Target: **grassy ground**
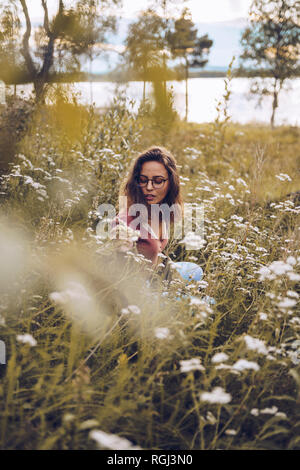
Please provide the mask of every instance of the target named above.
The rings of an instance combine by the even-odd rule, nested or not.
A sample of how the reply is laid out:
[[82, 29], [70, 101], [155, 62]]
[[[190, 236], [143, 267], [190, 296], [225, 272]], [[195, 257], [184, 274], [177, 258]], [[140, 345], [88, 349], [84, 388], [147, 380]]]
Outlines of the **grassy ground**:
[[[300, 359], [299, 280], [299, 201], [286, 195], [299, 189], [299, 128], [281, 127], [271, 131], [268, 127], [217, 122], [205, 125], [176, 122], [164, 136], [143, 116], [133, 116], [120, 97], [104, 117], [59, 98], [52, 107], [42, 108], [32, 119], [19, 143], [16, 158], [8, 173], [1, 178], [1, 199], [0, 338], [6, 345], [6, 365], [0, 365], [0, 443], [2, 449], [92, 449], [98, 446], [106, 448], [183, 449], [299, 449]], [[186, 285], [176, 279], [170, 284], [162, 282], [158, 274], [150, 272], [146, 262], [134, 253], [120, 261], [111, 244], [96, 237], [97, 208], [100, 203], [117, 203], [119, 184], [132, 158], [149, 145], [163, 144], [174, 153], [180, 166], [182, 189], [186, 202], [205, 205], [205, 246], [200, 250], [188, 250], [183, 244], [172, 241], [165, 252], [175, 260], [189, 260], [200, 264], [204, 271], [203, 282]], [[215, 298], [214, 306], [202, 301], [206, 295]]]

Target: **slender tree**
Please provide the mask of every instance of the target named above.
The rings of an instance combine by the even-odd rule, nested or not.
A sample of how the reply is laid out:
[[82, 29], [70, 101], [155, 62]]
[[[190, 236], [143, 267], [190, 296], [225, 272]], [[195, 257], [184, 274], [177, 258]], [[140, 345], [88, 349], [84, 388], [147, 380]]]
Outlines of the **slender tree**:
[[164, 48], [164, 32], [165, 24], [162, 18], [150, 8], [141, 12], [137, 21], [133, 23], [129, 26], [128, 34], [125, 43], [126, 49], [124, 55], [125, 59], [129, 65], [133, 67], [135, 74], [139, 76], [143, 81], [143, 102], [145, 99], [145, 92], [146, 82], [151, 79], [151, 72], [161, 66], [162, 62], [162, 52]]
[[203, 67], [207, 63], [208, 59], [203, 57], [208, 55], [214, 41], [208, 38], [208, 35], [197, 37], [198, 30], [192, 20], [190, 12], [188, 9], [184, 9], [180, 18], [174, 22], [174, 26], [173, 30], [170, 30], [168, 34], [168, 42], [174, 58], [182, 58], [184, 64], [186, 88], [185, 97], [186, 104], [185, 109], [185, 120], [187, 120], [188, 114], [188, 89], [189, 67]]
[[300, 44], [300, 0], [254, 0], [250, 8], [249, 16], [250, 22], [249, 26], [244, 30], [241, 40], [241, 44], [243, 48], [243, 52], [240, 58], [240, 71], [251, 77], [255, 75], [260, 77], [260, 80], [253, 79], [251, 88], [251, 92], [259, 95], [260, 99], [265, 95], [272, 95], [272, 112], [270, 121], [272, 129], [274, 127], [275, 115], [278, 105], [280, 92], [283, 88], [286, 80], [295, 77], [299, 72]]
[[10, 4], [4, 6], [1, 12], [0, 23], [0, 78], [8, 84], [14, 83], [14, 95], [16, 95], [16, 84], [20, 78], [21, 71], [20, 62], [21, 58], [19, 48], [20, 44], [19, 40], [21, 25], [17, 12], [16, 3], [12, 1]]
[[164, 23], [163, 36], [164, 43], [164, 47], [162, 55], [163, 67], [163, 85], [165, 96], [164, 100], [167, 100], [167, 88], [166, 84], [167, 70], [167, 63], [169, 54], [168, 51], [169, 47], [168, 38], [168, 33], [172, 22], [172, 18], [178, 13], [178, 7], [182, 8], [182, 4], [187, 2], [187, 0], [153, 0], [153, 5], [157, 12], [160, 10], [160, 15]]

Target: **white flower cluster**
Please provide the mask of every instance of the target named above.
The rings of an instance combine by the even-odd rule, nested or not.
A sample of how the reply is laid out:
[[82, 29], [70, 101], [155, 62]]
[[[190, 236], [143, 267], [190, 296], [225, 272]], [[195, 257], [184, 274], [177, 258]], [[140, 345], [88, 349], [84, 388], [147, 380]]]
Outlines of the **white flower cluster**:
[[200, 236], [193, 232], [188, 232], [185, 236], [180, 242], [180, 243], [185, 244], [186, 250], [199, 250], [203, 248], [203, 247], [207, 242]]
[[247, 349], [255, 351], [261, 354], [267, 355], [268, 354], [268, 350], [264, 342], [264, 341], [254, 338], [249, 335], [245, 335], [244, 338], [244, 340], [246, 344]]
[[67, 285], [67, 289], [63, 291], [59, 292], [53, 292], [49, 294], [50, 300], [58, 304], [64, 305], [70, 302], [77, 302], [84, 303], [88, 302], [92, 299], [88, 294], [84, 286], [78, 282], [74, 281], [70, 281]]
[[19, 342], [21, 342], [25, 344], [27, 344], [31, 347], [33, 347], [37, 345], [37, 341], [35, 340], [31, 334], [25, 334], [23, 335], [17, 335], [16, 338]]
[[226, 361], [230, 358], [229, 357], [226, 353], [216, 353], [212, 358], [212, 360], [211, 358], [212, 363], [219, 363], [225, 361]]
[[288, 174], [280, 173], [279, 175], [275, 175], [275, 177], [281, 181], [287, 181], [291, 182], [292, 180]]
[[187, 373], [191, 371], [198, 370], [203, 371], [205, 370], [199, 358], [191, 358], [193, 359], [185, 360], [181, 360], [180, 363], [180, 371], [183, 373]]
[[268, 414], [283, 418], [287, 418], [287, 415], [284, 413], [277, 410], [279, 409], [275, 406], [270, 407], [272, 408], [267, 408], [260, 410], [257, 408], [253, 408], [250, 412], [252, 415], [257, 417], [258, 416], [261, 414]]
[[292, 256], [289, 256], [285, 262], [281, 260], [277, 261], [273, 261], [269, 266], [265, 266], [261, 267], [258, 271], [260, 281], [270, 280], [274, 280], [280, 276], [285, 275], [292, 281], [300, 281], [300, 276], [298, 273], [294, 272], [293, 267], [297, 264], [299, 264], [299, 259]]
[[200, 400], [203, 401], [210, 403], [217, 404], [226, 404], [230, 402], [232, 398], [230, 394], [225, 391], [222, 387], [216, 387], [211, 391], [213, 392], [204, 392], [200, 393]]
[[106, 449], [113, 450], [141, 450], [141, 448], [132, 444], [128, 439], [119, 437], [118, 435], [110, 434], [100, 430], [94, 430], [89, 433], [89, 437], [94, 440], [95, 440], [99, 447]]
[[155, 337], [159, 339], [171, 339], [170, 331], [169, 328], [165, 327], [159, 327], [155, 328]]
[[135, 315], [139, 315], [141, 312], [140, 308], [138, 306], [134, 305], [128, 305], [127, 308], [125, 308], [121, 309], [121, 313], [125, 315], [133, 314]]

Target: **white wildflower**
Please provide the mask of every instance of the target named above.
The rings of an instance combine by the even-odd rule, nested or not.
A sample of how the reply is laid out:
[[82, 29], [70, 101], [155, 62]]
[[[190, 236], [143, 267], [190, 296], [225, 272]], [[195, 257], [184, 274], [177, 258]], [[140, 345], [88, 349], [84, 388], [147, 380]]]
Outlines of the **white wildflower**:
[[270, 269], [268, 267], [264, 266], [260, 268], [258, 272], [259, 276], [259, 280], [262, 281], [263, 281], [267, 279], [274, 279], [274, 277], [271, 273]]
[[91, 299], [86, 290], [84, 286], [78, 282], [72, 281], [67, 283], [67, 289], [61, 292], [53, 292], [49, 294], [49, 298], [55, 303], [61, 304], [65, 304], [71, 301], [74, 302], [85, 302]]
[[274, 415], [278, 412], [278, 408], [276, 406], [272, 406], [272, 408], [266, 408], [262, 410], [260, 410], [260, 413], [263, 414], [270, 414]]
[[231, 371], [232, 367], [232, 366], [226, 364], [220, 363], [222, 364], [219, 364], [215, 367], [216, 369], [217, 370], [230, 369]]
[[197, 281], [196, 280], [198, 289], [206, 289], [204, 288], [208, 287], [208, 282], [201, 280], [202, 281]]
[[280, 276], [282, 275], [289, 274], [292, 270], [292, 266], [288, 263], [286, 263], [280, 260], [281, 261], [275, 261], [273, 262], [268, 266], [261, 267], [258, 272], [260, 275], [259, 281], [263, 281], [266, 279], [272, 280], [276, 279], [276, 276]]
[[259, 409], [255, 408], [254, 408], [249, 412], [254, 416], [259, 416]]
[[297, 261], [295, 257], [293, 256], [289, 256], [286, 261], [286, 262], [292, 266], [296, 265]]
[[190, 305], [197, 305], [202, 306], [200, 305], [205, 305], [204, 301], [203, 300], [198, 298], [194, 296], [193, 295], [190, 299]]
[[262, 312], [260, 312], [259, 315], [259, 319], [262, 320], [267, 320], [268, 317], [266, 313]]
[[169, 328], [163, 327], [158, 327], [160, 328], [155, 328], [155, 337], [159, 339], [166, 339], [170, 337], [170, 332]]
[[275, 177], [281, 181], [292, 181], [292, 180], [288, 174], [280, 173], [279, 175], [275, 175]]
[[273, 273], [277, 275], [281, 275], [285, 274], [289, 271], [291, 270], [291, 266], [289, 263], [285, 263], [282, 261], [273, 261], [269, 267], [269, 268]]
[[212, 358], [212, 360], [211, 358], [212, 363], [220, 363], [220, 362], [228, 360], [229, 356], [225, 353], [216, 353]]
[[282, 309], [286, 309], [294, 307], [297, 303], [297, 301], [289, 298], [287, 297], [286, 297], [278, 303], [278, 307]]
[[293, 272], [289, 272], [288, 271], [287, 276], [291, 281], [300, 281], [300, 275], [297, 273]]
[[288, 296], [293, 298], [297, 299], [299, 298], [299, 294], [298, 293], [294, 291], [288, 290], [287, 293]]
[[226, 435], [235, 436], [237, 433], [237, 431], [233, 429], [227, 429], [225, 432]]
[[199, 370], [204, 371], [205, 369], [201, 363], [199, 358], [191, 358], [193, 359], [185, 360], [181, 360], [180, 363], [180, 371], [183, 373], [187, 373], [194, 370]]
[[16, 338], [19, 341], [25, 344], [27, 344], [33, 347], [37, 345], [37, 341], [35, 340], [31, 334], [25, 334], [23, 335], [17, 335]]
[[268, 292], [267, 291], [266, 296], [273, 300], [275, 298], [275, 294], [272, 292]]
[[101, 448], [105, 448], [111, 450], [141, 450], [140, 446], [134, 446], [130, 441], [125, 438], [122, 438], [117, 435], [107, 433], [100, 430], [94, 430], [89, 433], [89, 437], [94, 440]]
[[229, 403], [231, 400], [231, 395], [225, 391], [222, 387], [216, 387], [211, 391], [213, 392], [204, 392], [200, 393], [200, 399], [203, 401], [211, 403], [224, 404]]
[[232, 367], [234, 370], [241, 371], [249, 369], [252, 369], [258, 371], [260, 368], [258, 364], [252, 361], [244, 360], [246, 359], [241, 359], [237, 361]]
[[245, 335], [244, 338], [246, 345], [247, 349], [252, 350], [265, 355], [269, 352], [268, 351], [265, 345], [264, 341], [254, 338], [249, 335]]
[[189, 250], [198, 250], [202, 248], [206, 244], [206, 240], [205, 240], [200, 236], [193, 232], [188, 232], [185, 236], [180, 242], [180, 243], [185, 244], [186, 249]]
[[73, 421], [74, 421], [75, 417], [75, 415], [70, 413], [67, 413], [63, 415], [63, 422], [65, 423], [69, 423]]
[[237, 183], [243, 185], [245, 187], [247, 187], [247, 185], [245, 181], [241, 178], [238, 178], [236, 181]]
[[121, 311], [122, 314], [131, 314], [139, 315], [141, 312], [140, 308], [138, 306], [134, 305], [130, 305], [126, 308], [123, 308]]
[[287, 417], [286, 413], [282, 412], [277, 412], [275, 415], [275, 416], [283, 418], [287, 418]]
[[79, 427], [80, 430], [85, 430], [90, 429], [99, 425], [99, 422], [95, 419], [88, 419], [80, 424]]
[[232, 220], [236, 220], [240, 222], [241, 222], [243, 221], [243, 217], [239, 216], [238, 216], [235, 214], [230, 217]]
[[297, 351], [288, 351], [288, 355], [294, 365], [298, 365], [300, 363], [299, 352]]
[[209, 423], [213, 425], [216, 424], [217, 420], [211, 411], [208, 411], [206, 417], [206, 419]]

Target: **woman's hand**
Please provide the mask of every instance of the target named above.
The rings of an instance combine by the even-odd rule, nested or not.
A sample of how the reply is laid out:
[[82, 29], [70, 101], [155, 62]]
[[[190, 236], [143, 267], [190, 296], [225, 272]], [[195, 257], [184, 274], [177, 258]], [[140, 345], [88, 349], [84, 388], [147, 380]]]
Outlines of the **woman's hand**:
[[134, 244], [140, 236], [140, 232], [138, 230], [134, 230], [127, 225], [124, 221], [118, 219], [118, 223], [114, 225], [111, 229], [109, 233], [110, 239], [113, 240], [117, 251], [126, 252], [132, 248], [133, 248]]

